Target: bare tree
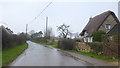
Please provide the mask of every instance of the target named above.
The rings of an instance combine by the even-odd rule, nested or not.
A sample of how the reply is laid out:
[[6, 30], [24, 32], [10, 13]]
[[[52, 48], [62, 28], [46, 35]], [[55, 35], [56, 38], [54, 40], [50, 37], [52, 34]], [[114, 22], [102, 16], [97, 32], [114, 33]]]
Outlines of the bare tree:
[[56, 27], [59, 27], [57, 29], [62, 36], [63, 38], [67, 38], [67, 37], [69, 33], [69, 29], [68, 29], [70, 26], [64, 24]]

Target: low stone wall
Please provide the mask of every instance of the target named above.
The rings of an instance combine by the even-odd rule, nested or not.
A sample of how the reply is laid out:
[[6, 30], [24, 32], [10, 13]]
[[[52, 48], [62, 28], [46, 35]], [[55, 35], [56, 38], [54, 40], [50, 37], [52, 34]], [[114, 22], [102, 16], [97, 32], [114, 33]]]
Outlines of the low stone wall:
[[90, 52], [91, 50], [90, 46], [86, 45], [86, 43], [82, 42], [76, 42], [76, 45], [74, 46], [74, 50], [84, 52]]
[[101, 43], [97, 42], [89, 43], [80, 42], [76, 42], [76, 46], [75, 44], [73, 49], [75, 49], [73, 50], [84, 52], [88, 52], [100, 55], [101, 54], [102, 54], [107, 57], [120, 57], [120, 51], [119, 53], [120, 47], [120, 42], [118, 43], [113, 42]]

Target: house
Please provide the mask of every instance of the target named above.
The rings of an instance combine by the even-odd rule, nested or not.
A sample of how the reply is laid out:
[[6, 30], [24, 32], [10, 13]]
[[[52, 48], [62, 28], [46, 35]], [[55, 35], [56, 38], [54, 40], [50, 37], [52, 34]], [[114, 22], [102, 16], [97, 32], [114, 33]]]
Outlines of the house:
[[115, 14], [113, 14], [115, 13], [111, 11], [107, 11], [103, 13], [92, 18], [90, 18], [88, 23], [80, 34], [82, 38], [84, 41], [85, 42], [92, 42], [93, 40], [92, 33], [97, 31], [102, 30], [106, 32], [106, 33], [110, 31], [118, 22], [119, 24], [119, 21]]
[[109, 41], [113, 41], [114, 39], [115, 34], [118, 39], [116, 40], [118, 40], [117, 43], [119, 41], [120, 43], [120, 35], [119, 37], [120, 33], [120, 23], [116, 24], [107, 34], [107, 39], [108, 37]]
[[107, 34], [115, 35], [116, 34], [120, 34], [120, 23], [119, 23], [115, 25]]
[[120, 57], [120, 50], [119, 52], [120, 48], [120, 23], [116, 24], [105, 36], [105, 39], [108, 40], [104, 43], [103, 48], [103, 53], [105, 56], [112, 57]]

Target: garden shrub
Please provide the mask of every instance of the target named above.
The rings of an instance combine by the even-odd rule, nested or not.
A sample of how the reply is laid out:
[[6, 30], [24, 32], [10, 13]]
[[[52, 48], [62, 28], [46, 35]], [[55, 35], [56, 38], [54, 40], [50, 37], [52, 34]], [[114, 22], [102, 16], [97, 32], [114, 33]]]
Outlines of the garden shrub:
[[74, 45], [75, 45], [75, 41], [71, 39], [62, 39], [58, 41], [58, 47], [64, 49], [68, 50], [72, 50]]
[[94, 42], [90, 43], [86, 43], [87, 45], [91, 47], [92, 50], [91, 53], [100, 54], [103, 52], [103, 48], [102, 44], [104, 43], [97, 42]]
[[103, 32], [105, 31], [95, 31], [97, 32], [93, 32], [92, 36], [93, 34], [93, 42], [102, 42], [102, 36], [107, 33]]

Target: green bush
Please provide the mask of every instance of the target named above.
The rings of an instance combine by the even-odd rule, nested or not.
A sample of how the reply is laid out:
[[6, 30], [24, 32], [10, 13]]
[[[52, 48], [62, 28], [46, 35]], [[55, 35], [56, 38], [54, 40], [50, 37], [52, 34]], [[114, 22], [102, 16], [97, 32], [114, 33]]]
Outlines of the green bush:
[[68, 50], [72, 50], [74, 45], [75, 45], [75, 41], [71, 39], [61, 39], [63, 40], [59, 40], [58, 43], [58, 48], [60, 48]]
[[102, 54], [103, 50], [103, 46], [101, 45], [104, 43], [97, 42], [93, 42], [91, 43], [86, 43], [87, 45], [91, 47], [92, 50], [91, 53], [100, 54]]
[[92, 36], [93, 34], [93, 42], [102, 42], [102, 36], [107, 33], [103, 32], [105, 31], [95, 31], [97, 32], [93, 32]]

